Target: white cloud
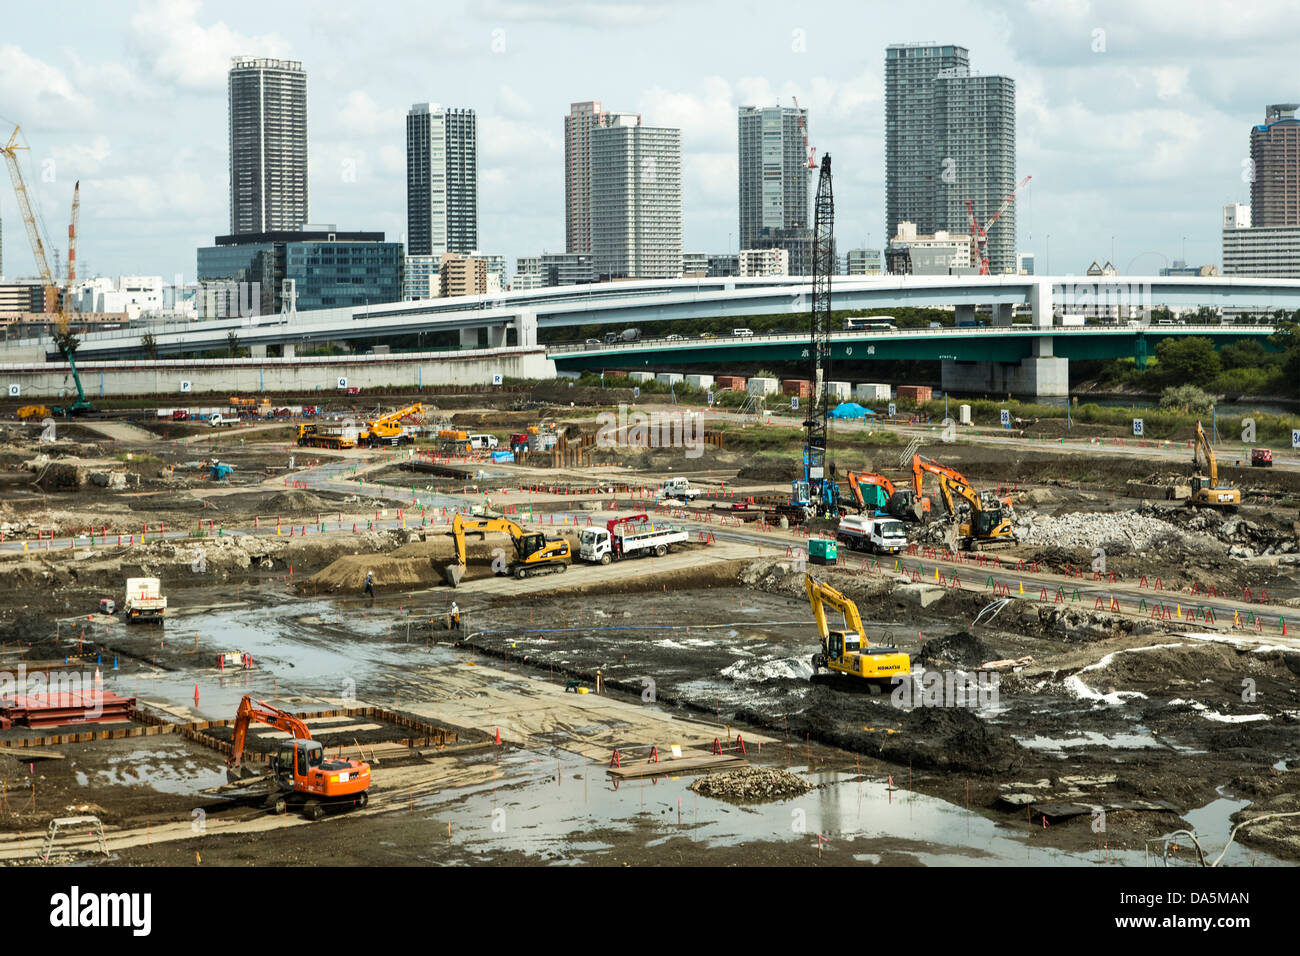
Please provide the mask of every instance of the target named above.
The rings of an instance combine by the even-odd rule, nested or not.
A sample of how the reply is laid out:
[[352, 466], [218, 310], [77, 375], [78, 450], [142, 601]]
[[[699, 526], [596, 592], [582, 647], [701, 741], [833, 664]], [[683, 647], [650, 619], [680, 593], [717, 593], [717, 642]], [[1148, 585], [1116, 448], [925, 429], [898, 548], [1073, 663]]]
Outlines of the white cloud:
[[127, 32], [128, 46], [155, 78], [191, 89], [217, 90], [224, 86], [232, 57], [239, 55], [286, 57], [290, 44], [275, 35], [248, 36], [234, 31], [221, 21], [205, 27], [197, 23], [202, 0], [149, 0], [131, 17]]

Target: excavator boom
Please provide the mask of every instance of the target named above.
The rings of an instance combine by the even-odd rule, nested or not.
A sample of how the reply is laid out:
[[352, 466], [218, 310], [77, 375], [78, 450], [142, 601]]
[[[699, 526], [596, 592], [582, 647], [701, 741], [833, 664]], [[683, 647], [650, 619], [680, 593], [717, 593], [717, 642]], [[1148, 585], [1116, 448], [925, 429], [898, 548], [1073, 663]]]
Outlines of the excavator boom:
[[[832, 587], [809, 574], [805, 574], [805, 587], [815, 619], [821, 645], [820, 652], [811, 657], [814, 677], [822, 666], [833, 672], [875, 684], [888, 683], [910, 673], [910, 657], [896, 648], [870, 645], [866, 638], [861, 618], [854, 602]], [[828, 606], [841, 614], [844, 622], [844, 630], [831, 630], [826, 611]]]
[[451, 587], [457, 587], [467, 567], [466, 533], [486, 534], [490, 532], [506, 533], [511, 537], [515, 546], [516, 560], [508, 565], [506, 572], [521, 579], [537, 571], [563, 571], [567, 566], [570, 550], [567, 540], [546, 538], [543, 532], [528, 533], [516, 522], [500, 516], [467, 517], [458, 511], [453, 518], [451, 534], [454, 540], [455, 561], [443, 571]]

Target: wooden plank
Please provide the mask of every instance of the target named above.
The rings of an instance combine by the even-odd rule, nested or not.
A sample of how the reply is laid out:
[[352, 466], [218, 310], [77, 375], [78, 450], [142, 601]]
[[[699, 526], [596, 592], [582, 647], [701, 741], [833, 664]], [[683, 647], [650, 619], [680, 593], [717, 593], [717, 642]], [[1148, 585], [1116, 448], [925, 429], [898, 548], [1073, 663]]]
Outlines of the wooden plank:
[[664, 760], [657, 763], [646, 763], [639, 761], [626, 766], [608, 768], [607, 773], [623, 779], [658, 775], [669, 775], [682, 772], [707, 771], [718, 769], [731, 769], [748, 763], [743, 757], [727, 754], [721, 755], [705, 755]]

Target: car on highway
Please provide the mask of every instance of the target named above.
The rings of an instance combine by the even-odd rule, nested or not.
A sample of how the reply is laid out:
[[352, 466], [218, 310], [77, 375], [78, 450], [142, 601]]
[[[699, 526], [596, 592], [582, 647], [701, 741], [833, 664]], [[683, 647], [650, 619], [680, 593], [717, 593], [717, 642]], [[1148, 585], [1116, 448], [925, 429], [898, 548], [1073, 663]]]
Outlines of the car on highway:
[[593, 338], [587, 338], [584, 344], [589, 346], [594, 345], [598, 346], [604, 344], [601, 339]]
[[737, 328], [732, 330], [732, 335], [740, 337], [753, 336], [754, 334], [752, 330], [747, 328]]
[[684, 339], [683, 335], [673, 333], [666, 336], [666, 341], [680, 341]]
[[702, 339], [711, 339], [717, 337], [711, 332], [702, 332], [699, 337]]

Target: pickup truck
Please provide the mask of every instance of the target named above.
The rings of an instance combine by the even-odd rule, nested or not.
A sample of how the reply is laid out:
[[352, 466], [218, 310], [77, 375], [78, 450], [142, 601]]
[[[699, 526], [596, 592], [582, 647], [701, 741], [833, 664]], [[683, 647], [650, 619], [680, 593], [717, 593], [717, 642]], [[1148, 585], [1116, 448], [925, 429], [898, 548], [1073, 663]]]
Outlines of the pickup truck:
[[209, 427], [232, 427], [240, 424], [240, 419], [235, 416], [224, 415], [221, 413], [214, 413], [208, 421]]
[[903, 523], [896, 518], [879, 515], [843, 515], [836, 534], [836, 539], [854, 550], [880, 554], [896, 554], [905, 549], [908, 543]]
[[123, 614], [125, 622], [130, 624], [142, 621], [159, 620], [165, 618], [167, 607], [167, 598], [161, 595], [161, 587], [159, 578], [128, 578], [126, 582]]
[[1253, 448], [1251, 454], [1251, 467], [1271, 467], [1273, 464], [1273, 455], [1271, 449], [1267, 448]]
[[580, 532], [578, 555], [584, 561], [606, 565], [613, 561], [636, 555], [664, 556], [671, 545], [688, 541], [689, 532], [668, 527], [656, 528], [652, 526], [637, 530], [626, 525], [620, 525], [612, 532], [606, 528], [585, 528]]
[[657, 498], [669, 498], [687, 501], [702, 494], [701, 489], [691, 487], [688, 478], [673, 478], [665, 481], [655, 494]]

